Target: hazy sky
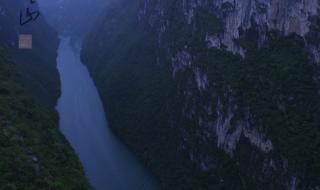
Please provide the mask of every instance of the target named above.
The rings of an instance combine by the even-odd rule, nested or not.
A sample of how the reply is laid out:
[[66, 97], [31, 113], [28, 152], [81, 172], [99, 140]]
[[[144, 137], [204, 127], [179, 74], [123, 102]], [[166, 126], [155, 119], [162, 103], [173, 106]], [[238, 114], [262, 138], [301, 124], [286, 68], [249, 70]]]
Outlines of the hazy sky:
[[79, 34], [82, 35], [90, 30], [91, 27], [97, 17], [101, 12], [109, 1], [110, 0], [38, 0], [41, 10], [42, 14], [46, 17], [49, 22], [57, 31], [61, 33], [66, 32], [71, 32], [75, 34]]

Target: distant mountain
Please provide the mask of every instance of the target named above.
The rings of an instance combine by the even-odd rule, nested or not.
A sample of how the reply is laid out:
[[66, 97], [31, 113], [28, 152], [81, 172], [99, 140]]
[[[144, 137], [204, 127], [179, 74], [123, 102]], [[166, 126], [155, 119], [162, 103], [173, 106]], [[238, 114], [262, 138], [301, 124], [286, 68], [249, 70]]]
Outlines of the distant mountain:
[[70, 0], [66, 1], [60, 0], [57, 1], [39, 0], [40, 6], [47, 18], [50, 23], [61, 33], [70, 33], [79, 35], [80, 37], [87, 33], [90, 29], [92, 25], [95, 22], [96, 18], [100, 13], [108, 2], [104, 0]]
[[102, 96], [110, 125], [116, 133], [145, 163], [160, 180], [163, 189], [173, 190], [204, 189], [251, 189], [268, 190], [299, 189], [318, 190], [320, 186], [320, 135], [319, 54], [320, 50], [319, 31], [319, 0], [283, 0], [258, 1], [252, 0], [231, 1], [213, 0], [187, 0], [181, 1], [159, 0], [120, 0], [107, 8], [83, 44], [82, 59], [88, 66]]

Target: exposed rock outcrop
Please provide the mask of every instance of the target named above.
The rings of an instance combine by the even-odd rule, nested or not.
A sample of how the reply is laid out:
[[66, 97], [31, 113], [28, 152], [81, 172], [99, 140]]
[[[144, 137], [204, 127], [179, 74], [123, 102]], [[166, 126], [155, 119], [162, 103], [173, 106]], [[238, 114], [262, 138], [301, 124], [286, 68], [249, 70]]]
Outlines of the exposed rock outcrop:
[[[319, 186], [318, 174], [312, 172], [315, 163], [306, 159], [302, 152], [310, 146], [297, 139], [309, 139], [313, 145], [318, 144], [313, 140], [311, 133], [318, 137], [319, 131], [316, 127], [319, 123], [313, 114], [318, 106], [317, 97], [311, 103], [311, 97], [316, 97], [315, 65], [309, 62], [319, 62], [319, 47], [320, 37], [316, 34], [320, 27], [318, 16], [319, 1], [287, 0], [184, 0], [180, 1], [160, 0], [141, 0], [137, 11], [124, 0], [109, 11], [109, 15], [100, 22], [101, 26], [89, 36], [83, 52], [85, 61], [93, 75], [104, 97], [112, 98], [118, 104], [124, 101], [114, 97], [116, 93], [123, 95], [122, 91], [110, 93], [106, 92], [116, 87], [110, 80], [119, 82], [123, 85], [132, 84], [130, 79], [120, 79], [111, 75], [111, 70], [127, 75], [139, 81], [134, 77], [146, 72], [128, 71], [126, 69], [140, 64], [147, 68], [153, 68], [154, 64], [169, 71], [169, 75], [175, 87], [171, 95], [179, 106], [170, 109], [183, 114], [183, 125], [174, 118], [166, 118], [171, 125], [161, 128], [168, 130], [174, 128], [179, 130], [175, 135], [179, 141], [178, 147], [172, 146], [175, 150], [187, 150], [189, 158], [199, 170], [210, 177], [203, 189], [313, 189]], [[150, 159], [150, 151], [138, 152], [157, 173], [160, 169], [155, 167], [153, 161], [158, 162], [162, 161]], [[121, 126], [116, 117], [112, 117], [117, 132], [122, 136], [129, 139], [130, 134], [121, 131]], [[141, 94], [147, 93], [152, 97], [159, 95], [149, 89], [140, 87]], [[317, 160], [319, 156], [316, 149], [312, 148], [309, 155]], [[117, 110], [117, 106], [106, 103], [110, 113]], [[118, 53], [129, 58], [124, 60], [114, 55]], [[129, 95], [134, 89], [127, 88], [128, 92], [127, 96], [137, 100]], [[226, 163], [232, 169], [228, 170], [222, 166]], [[146, 106], [139, 105], [139, 110], [144, 110]], [[150, 126], [143, 126], [144, 131], [148, 131]], [[146, 117], [150, 114], [146, 111], [141, 114]], [[141, 38], [142, 30], [147, 40]], [[126, 11], [131, 13], [127, 21]], [[128, 31], [129, 25], [136, 30]], [[98, 46], [94, 52], [93, 44]], [[123, 115], [130, 117], [124, 110]], [[161, 181], [167, 186], [168, 181]], [[133, 84], [139, 86], [140, 81]], [[128, 139], [128, 144], [134, 143]], [[131, 41], [128, 45], [123, 42]], [[164, 81], [169, 78], [160, 78]], [[159, 174], [162, 180], [163, 175]]]

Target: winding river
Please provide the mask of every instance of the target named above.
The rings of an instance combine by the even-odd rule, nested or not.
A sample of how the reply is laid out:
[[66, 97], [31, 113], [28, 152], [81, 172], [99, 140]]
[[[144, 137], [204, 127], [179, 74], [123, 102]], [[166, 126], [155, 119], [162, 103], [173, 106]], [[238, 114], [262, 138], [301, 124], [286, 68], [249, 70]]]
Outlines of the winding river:
[[62, 132], [74, 149], [80, 160], [84, 168], [87, 177], [94, 189], [99, 190], [149, 190], [158, 189], [156, 183], [149, 173], [144, 168], [116, 138], [112, 134], [108, 127], [103, 106], [96, 88], [92, 80], [86, 67], [81, 63], [80, 56], [81, 44], [72, 43], [69, 37], [61, 37], [57, 60], [58, 68], [60, 75], [62, 93], [57, 106], [60, 118], [59, 125]]

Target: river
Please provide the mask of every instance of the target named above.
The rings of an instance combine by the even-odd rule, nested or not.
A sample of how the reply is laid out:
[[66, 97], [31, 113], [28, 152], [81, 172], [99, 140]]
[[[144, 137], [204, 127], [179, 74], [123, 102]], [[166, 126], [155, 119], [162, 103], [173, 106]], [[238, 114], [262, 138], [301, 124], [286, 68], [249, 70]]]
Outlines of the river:
[[156, 183], [149, 173], [145, 169], [126, 148], [126, 147], [119, 142], [111, 132], [108, 127], [102, 103], [97, 90], [86, 67], [81, 63], [80, 56], [81, 45], [74, 43], [67, 37], [61, 37], [57, 60], [58, 68], [60, 74], [61, 86], [61, 96], [58, 101], [57, 110], [59, 113], [59, 123], [60, 129], [75, 151], [79, 158], [84, 168], [87, 178], [95, 190], [149, 190], [158, 189]]

